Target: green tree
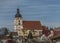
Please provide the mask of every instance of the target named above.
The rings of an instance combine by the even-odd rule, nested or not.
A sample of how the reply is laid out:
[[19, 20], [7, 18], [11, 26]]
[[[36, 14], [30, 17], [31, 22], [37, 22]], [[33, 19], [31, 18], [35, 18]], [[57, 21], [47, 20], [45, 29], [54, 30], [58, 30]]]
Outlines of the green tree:
[[32, 32], [30, 31], [28, 35], [29, 40], [30, 39], [33, 39]]
[[3, 27], [1, 28], [4, 33], [4, 35], [7, 35], [9, 33], [9, 29], [7, 27]]
[[52, 30], [54, 29], [50, 27], [50, 30]]
[[4, 34], [7, 35], [9, 30], [7, 29], [9, 28], [4, 28]]
[[10, 40], [11, 39], [13, 39], [13, 36], [11, 32], [9, 35]]

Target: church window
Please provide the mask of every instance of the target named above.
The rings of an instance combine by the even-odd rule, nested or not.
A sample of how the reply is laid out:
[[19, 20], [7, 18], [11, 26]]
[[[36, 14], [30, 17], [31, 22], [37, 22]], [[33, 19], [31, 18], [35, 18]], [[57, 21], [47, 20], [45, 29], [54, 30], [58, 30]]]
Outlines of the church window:
[[19, 24], [20, 26], [20, 23]]
[[19, 22], [20, 24], [20, 19]]

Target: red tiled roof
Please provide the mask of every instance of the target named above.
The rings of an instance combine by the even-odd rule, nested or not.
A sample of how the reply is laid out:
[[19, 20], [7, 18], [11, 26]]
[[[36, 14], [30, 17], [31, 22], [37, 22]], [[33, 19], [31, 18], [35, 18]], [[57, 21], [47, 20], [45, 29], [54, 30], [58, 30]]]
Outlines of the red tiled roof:
[[56, 36], [60, 34], [60, 31], [54, 31], [54, 36]]
[[13, 40], [7, 40], [7, 43], [14, 43]]
[[8, 36], [2, 36], [0, 39], [5, 39], [3, 40], [9, 39]]
[[57, 31], [60, 31], [60, 27], [56, 28], [53, 30]]
[[37, 29], [35, 30], [42, 30], [42, 27], [40, 21], [23, 21], [23, 27], [25, 31], [25, 29], [28, 30], [30, 29], [31, 30]]

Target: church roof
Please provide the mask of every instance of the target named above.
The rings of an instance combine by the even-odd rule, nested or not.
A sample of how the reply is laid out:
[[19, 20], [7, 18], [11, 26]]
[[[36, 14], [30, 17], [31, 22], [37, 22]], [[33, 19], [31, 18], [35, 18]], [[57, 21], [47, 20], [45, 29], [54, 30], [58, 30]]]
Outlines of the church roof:
[[36, 30], [34, 29], [38, 30], [42, 30], [42, 27], [40, 21], [23, 21], [23, 29], [26, 30], [24, 29], [29, 30], [29, 29], [32, 30]]
[[19, 11], [19, 9], [17, 9], [17, 14], [16, 12], [15, 18], [18, 17], [22, 17], [22, 16]]

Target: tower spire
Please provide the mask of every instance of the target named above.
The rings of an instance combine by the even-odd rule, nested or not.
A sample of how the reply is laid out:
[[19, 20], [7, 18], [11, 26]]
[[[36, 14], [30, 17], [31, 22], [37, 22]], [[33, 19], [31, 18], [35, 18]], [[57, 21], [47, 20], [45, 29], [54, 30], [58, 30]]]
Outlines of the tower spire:
[[22, 15], [20, 13], [19, 8], [17, 8], [17, 12], [15, 16], [15, 19], [17, 17], [21, 17], [22, 19]]
[[17, 14], [19, 14], [19, 8], [17, 8]]

